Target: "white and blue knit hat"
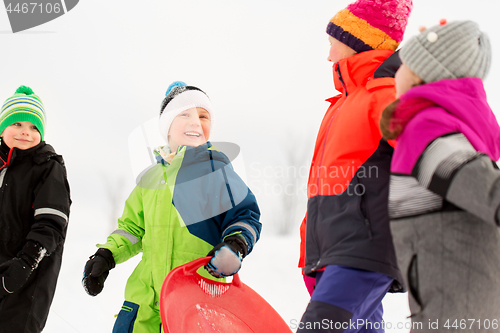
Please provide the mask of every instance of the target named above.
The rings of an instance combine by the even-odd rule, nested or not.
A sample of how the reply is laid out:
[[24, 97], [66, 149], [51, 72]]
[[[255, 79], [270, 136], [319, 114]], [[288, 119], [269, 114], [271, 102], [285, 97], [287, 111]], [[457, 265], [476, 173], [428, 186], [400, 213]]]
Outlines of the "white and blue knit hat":
[[210, 115], [211, 120], [210, 124], [213, 128], [214, 118], [214, 114], [211, 103], [205, 92], [198, 88], [193, 86], [189, 86], [185, 83], [181, 81], [175, 81], [167, 88], [166, 96], [161, 104], [159, 125], [160, 133], [168, 144], [168, 133], [173, 120], [178, 115], [185, 110], [198, 107], [205, 109]]

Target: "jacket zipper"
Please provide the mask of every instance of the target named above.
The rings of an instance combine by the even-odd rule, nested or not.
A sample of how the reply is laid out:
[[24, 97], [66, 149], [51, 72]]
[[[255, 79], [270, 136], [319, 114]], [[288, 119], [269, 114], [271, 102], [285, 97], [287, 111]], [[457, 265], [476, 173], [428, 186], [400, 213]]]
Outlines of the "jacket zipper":
[[[338, 62], [335, 65], [335, 70], [337, 73], [339, 80], [341, 83], [346, 96], [347, 98], [348, 94], [340, 69]], [[372, 240], [373, 236], [369, 219], [368, 218], [368, 207], [366, 206], [365, 208], [366, 210], [364, 218], [364, 222], [366, 226], [368, 229], [369, 235], [370, 240], [371, 238]], [[363, 200], [363, 198], [360, 199]]]
[[311, 267], [311, 271], [316, 271], [319, 264], [321, 260], [322, 259], [318, 259], [315, 264]]
[[[373, 234], [371, 228], [371, 224], [369, 218], [368, 204], [365, 202], [364, 206], [363, 203], [364, 201], [363, 196], [361, 196], [360, 199], [360, 208], [362, 216], [363, 216], [364, 220], [364, 222], [368, 230], [370, 240], [371, 239], [373, 238]], [[361, 209], [363, 206], [364, 208], [365, 209]]]
[[369, 238], [372, 239], [373, 237], [373, 236], [370, 223], [368, 219], [366, 217], [365, 219], [365, 223], [368, 229], [369, 234]]
[[[336, 117], [338, 111], [340, 107], [335, 111], [335, 112], [334, 116], [333, 116], [328, 125], [328, 128], [325, 135], [323, 142], [323, 148], [321, 153], [321, 157], [319, 165], [321, 167], [323, 161], [326, 144], [326, 141], [328, 137], [330, 129], [331, 129], [331, 125], [333, 121]], [[343, 87], [344, 93], [345, 91], [345, 95], [347, 98], [347, 91], [345, 87], [345, 84], [341, 75], [338, 62], [335, 65], [335, 70], [337, 73], [339, 77], [339, 79]], [[319, 170], [317, 174], [316, 173], [317, 182], [316, 184], [319, 189]]]
[[3, 185], [4, 178], [7, 170], [7, 169], [8, 168], [2, 168], [1, 172], [0, 173], [0, 189]]
[[339, 64], [337, 62], [335, 65], [335, 70], [337, 73], [339, 80], [341, 83], [346, 96], [347, 98], [348, 94], [345, 84], [345, 83], [342, 77], [340, 70]]
[[[335, 112], [330, 121], [323, 141], [323, 146], [321, 154], [321, 158], [319, 162], [318, 172], [316, 174], [316, 183], [318, 190], [319, 188], [319, 179], [320, 181], [319, 172], [320, 168], [323, 164], [324, 154], [325, 156], [326, 143], [331, 127], [333, 121], [336, 117], [339, 107]], [[345, 84], [341, 75], [338, 63], [336, 63], [335, 66], [335, 70], [337, 73], [339, 77], [339, 79], [343, 87], [344, 93], [345, 91], [345, 95], [347, 98], [347, 91], [345, 87]], [[321, 258], [319, 258], [316, 262], [311, 268], [312, 271], [316, 271], [317, 268], [321, 260]]]
[[7, 169], [10, 164], [12, 156], [13, 150], [14, 149], [10, 149], [8, 156], [7, 161], [4, 161], [0, 156], [0, 161], [1, 159], [4, 163], [5, 164], [1, 167], [0, 168], [1, 172], [0, 173], [0, 188], [2, 187]]
[[10, 149], [7, 159], [7, 161], [5, 161], [0, 157], [0, 161], [1, 159], [3, 163], [4, 162], [4, 164], [0, 169], [1, 170], [9, 166], [11, 161], [13, 150], [14, 149]]
[[[319, 165], [321, 167], [324, 156], [325, 149], [326, 145], [326, 141], [328, 137], [332, 122], [336, 117], [338, 111], [340, 107], [335, 111], [335, 112], [334, 116], [333, 116], [328, 125], [328, 129], [325, 135], [325, 137], [323, 141], [323, 147], [322, 151], [321, 158]], [[335, 65], [335, 71], [337, 72], [338, 76], [343, 88], [346, 97], [348, 96], [344, 81], [340, 72], [339, 65], [337, 62]], [[319, 174], [316, 174], [317, 180], [317, 185], [319, 189]]]

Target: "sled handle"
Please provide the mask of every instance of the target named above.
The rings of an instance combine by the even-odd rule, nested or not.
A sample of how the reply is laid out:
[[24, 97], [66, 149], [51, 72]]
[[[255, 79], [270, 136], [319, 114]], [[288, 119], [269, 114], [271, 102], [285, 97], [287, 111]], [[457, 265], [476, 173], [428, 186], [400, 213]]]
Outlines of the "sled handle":
[[[213, 258], [209, 256], [208, 257], [204, 257], [197, 259], [194, 260], [183, 265], [184, 274], [188, 274], [192, 275], [197, 273], [195, 272], [201, 267], [206, 265]], [[241, 281], [239, 277], [238, 273], [237, 273], [232, 276], [232, 282], [226, 284], [232, 284], [237, 287], [241, 287]], [[219, 281], [215, 281], [213, 282], [217, 282]], [[218, 283], [222, 283], [224, 282], [220, 282]]]

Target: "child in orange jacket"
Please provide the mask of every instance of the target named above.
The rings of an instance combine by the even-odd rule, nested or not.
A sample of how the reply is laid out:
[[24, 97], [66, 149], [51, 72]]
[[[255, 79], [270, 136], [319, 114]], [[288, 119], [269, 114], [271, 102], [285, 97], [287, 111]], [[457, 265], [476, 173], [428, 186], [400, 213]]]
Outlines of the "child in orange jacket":
[[[387, 291], [403, 291], [403, 280], [398, 268], [390, 231], [387, 207], [390, 164], [393, 148], [382, 137], [379, 126], [380, 117], [384, 107], [395, 99], [395, 82], [393, 76], [400, 64], [398, 56], [394, 53], [402, 39], [412, 4], [411, 0], [359, 0], [336, 14], [328, 24], [327, 31], [331, 46], [328, 60], [334, 63], [333, 68], [335, 87], [340, 94], [328, 100], [331, 104], [325, 115], [318, 133], [308, 180], [308, 199], [307, 214], [301, 227], [302, 233], [301, 266], [305, 275], [316, 278], [316, 286], [297, 332], [336, 332], [351, 321], [356, 322], [356, 328], [344, 332], [358, 332], [369, 328], [369, 322], [381, 324], [383, 311], [381, 301]], [[316, 327], [315, 323], [326, 323], [334, 325], [330, 327]], [[369, 332], [384, 332], [382, 329]]]

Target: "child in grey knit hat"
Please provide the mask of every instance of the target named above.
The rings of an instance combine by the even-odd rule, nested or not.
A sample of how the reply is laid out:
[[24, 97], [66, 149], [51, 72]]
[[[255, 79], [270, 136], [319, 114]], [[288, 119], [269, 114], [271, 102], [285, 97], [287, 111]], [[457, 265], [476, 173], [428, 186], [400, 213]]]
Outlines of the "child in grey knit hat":
[[398, 100], [385, 108], [381, 121], [381, 128], [385, 139], [397, 139], [397, 144], [391, 164], [389, 207], [391, 226], [399, 266], [407, 285], [414, 332], [458, 331], [483, 332], [490, 322], [500, 319], [500, 233], [497, 227], [500, 223], [500, 172], [495, 162], [500, 158], [500, 128], [487, 102], [483, 81], [491, 65], [491, 48], [488, 38], [473, 21], [457, 21], [433, 27], [410, 39], [400, 52], [402, 64], [395, 77]]

